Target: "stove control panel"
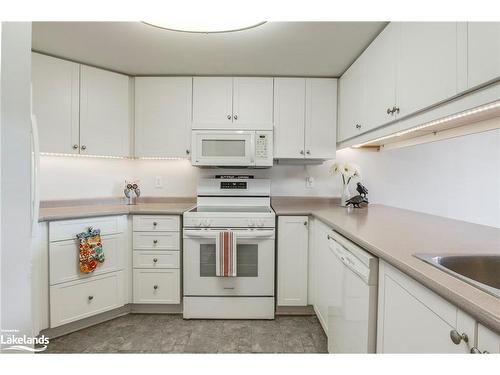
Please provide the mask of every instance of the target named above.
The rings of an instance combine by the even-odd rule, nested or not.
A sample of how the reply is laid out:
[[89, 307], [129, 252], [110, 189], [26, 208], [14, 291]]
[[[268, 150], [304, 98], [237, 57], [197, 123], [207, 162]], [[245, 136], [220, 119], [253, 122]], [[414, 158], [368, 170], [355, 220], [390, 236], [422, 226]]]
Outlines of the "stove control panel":
[[247, 182], [245, 181], [221, 181], [220, 184], [220, 188], [223, 189], [247, 189]]

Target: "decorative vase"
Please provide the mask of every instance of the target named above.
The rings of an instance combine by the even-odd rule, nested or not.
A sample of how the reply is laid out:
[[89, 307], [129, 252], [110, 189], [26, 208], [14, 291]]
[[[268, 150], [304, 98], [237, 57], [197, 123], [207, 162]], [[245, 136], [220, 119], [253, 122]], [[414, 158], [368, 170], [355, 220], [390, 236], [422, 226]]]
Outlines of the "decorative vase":
[[350, 199], [351, 197], [351, 195], [349, 189], [348, 184], [343, 184], [341, 199], [341, 206], [345, 207], [346, 205], [346, 201]]

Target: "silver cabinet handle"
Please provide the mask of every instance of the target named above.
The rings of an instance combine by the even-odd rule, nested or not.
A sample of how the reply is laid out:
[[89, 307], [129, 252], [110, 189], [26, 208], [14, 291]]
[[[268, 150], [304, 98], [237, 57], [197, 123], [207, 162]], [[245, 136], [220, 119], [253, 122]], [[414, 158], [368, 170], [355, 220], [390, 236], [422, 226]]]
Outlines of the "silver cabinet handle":
[[88, 295], [88, 299], [89, 301], [93, 300], [94, 296], [90, 295], [89, 297]]
[[456, 330], [451, 330], [450, 333], [450, 338], [452, 342], [456, 345], [458, 345], [460, 344], [462, 340], [466, 343], [468, 343], [469, 340], [467, 334], [463, 333], [461, 334]]
[[82, 145], [81, 148], [82, 150], [86, 150], [86, 145]]
[[387, 110], [387, 114], [391, 114], [394, 112], [390, 109], [392, 108], [387, 108], [386, 112]]
[[78, 149], [79, 145], [78, 147], [78, 144], [74, 144], [72, 147], [74, 148], [72, 149]]
[[308, 222], [306, 221], [304, 221], [303, 225], [306, 226], [308, 225]]
[[328, 240], [332, 240], [332, 237], [329, 235], [327, 235], [327, 238]]
[[155, 226], [156, 227], [158, 223], [157, 222], [153, 222], [153, 226]]
[[310, 150], [307, 150], [306, 153], [308, 155], [310, 155], [311, 154]]
[[190, 150], [186, 150], [186, 154], [189, 155], [190, 154]]
[[237, 117], [239, 116], [235, 115], [232, 117], [236, 120], [239, 118]]
[[155, 246], [158, 242], [159, 241], [155, 239], [154, 241], [153, 239], [153, 244], [155, 244]]
[[157, 258], [153, 258], [153, 262], [156, 263], [157, 263], [158, 259]]
[[230, 120], [231, 119], [231, 115], [227, 115], [227, 119]]
[[356, 127], [357, 129], [361, 129], [361, 125], [360, 124], [356, 124]]
[[232, 287], [225, 287], [223, 289], [229, 290], [233, 290], [236, 288]]
[[400, 110], [399, 107], [395, 106], [392, 108], [392, 112], [391, 113], [397, 112], [396, 113], [398, 114]]
[[301, 150], [300, 153], [302, 155], [304, 155], [304, 150]]
[[154, 285], [153, 287], [155, 291], [156, 290], [158, 289], [158, 285]]
[[470, 353], [473, 354], [482, 354], [482, 353], [477, 347], [473, 347], [470, 349]]

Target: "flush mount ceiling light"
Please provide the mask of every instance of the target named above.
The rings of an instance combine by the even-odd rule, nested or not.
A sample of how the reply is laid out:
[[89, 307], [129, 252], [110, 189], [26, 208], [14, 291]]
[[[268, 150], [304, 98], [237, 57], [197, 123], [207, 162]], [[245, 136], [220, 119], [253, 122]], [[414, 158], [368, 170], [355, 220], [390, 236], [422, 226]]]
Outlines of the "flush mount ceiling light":
[[225, 33], [241, 31], [251, 29], [263, 25], [266, 21], [255, 22], [243, 21], [206, 21], [201, 21], [182, 22], [176, 21], [142, 21], [142, 23], [155, 27], [167, 30], [180, 32], [193, 33]]

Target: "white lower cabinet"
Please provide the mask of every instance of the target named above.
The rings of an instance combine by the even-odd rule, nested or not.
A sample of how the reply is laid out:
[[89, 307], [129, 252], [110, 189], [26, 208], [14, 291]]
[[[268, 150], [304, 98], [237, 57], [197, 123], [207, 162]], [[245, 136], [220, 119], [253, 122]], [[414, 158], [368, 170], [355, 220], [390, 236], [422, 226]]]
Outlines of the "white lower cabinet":
[[133, 275], [134, 279], [134, 303], [159, 304], [176, 304], [180, 303], [180, 269], [134, 269]]
[[59, 284], [50, 287], [50, 316], [51, 328], [92, 316], [124, 305], [124, 284], [123, 271], [119, 271], [92, 277], [82, 281], [76, 281]]
[[180, 304], [180, 220], [179, 216], [169, 215], [135, 215], [133, 221], [133, 302], [145, 304]]
[[[474, 344], [475, 332], [475, 320], [442, 298], [388, 264], [381, 260], [379, 274], [379, 289], [377, 339], [377, 352], [382, 353], [469, 353]], [[457, 342], [452, 341], [452, 336], [459, 338]]]
[[[48, 252], [49, 258], [48, 277], [50, 288], [49, 308], [50, 312], [50, 328], [56, 327], [123, 306], [126, 302], [126, 288], [128, 277], [125, 268], [128, 251], [127, 240], [127, 223], [126, 216], [110, 216], [104, 217], [57, 221], [49, 223], [49, 241]], [[76, 239], [77, 234], [86, 230], [90, 227], [101, 230], [101, 238], [105, 259], [103, 263], [99, 263], [93, 273], [82, 273], [79, 269], [79, 243]]]
[[308, 216], [280, 216], [278, 219], [278, 274], [277, 297], [279, 306], [303, 306], [307, 305], [308, 272]]
[[500, 335], [499, 335], [482, 325], [482, 324], [478, 323], [477, 328], [477, 344], [475, 348], [473, 348], [478, 350], [473, 350], [474, 353], [480, 353], [489, 354], [487, 353], [496, 354], [500, 354]]

